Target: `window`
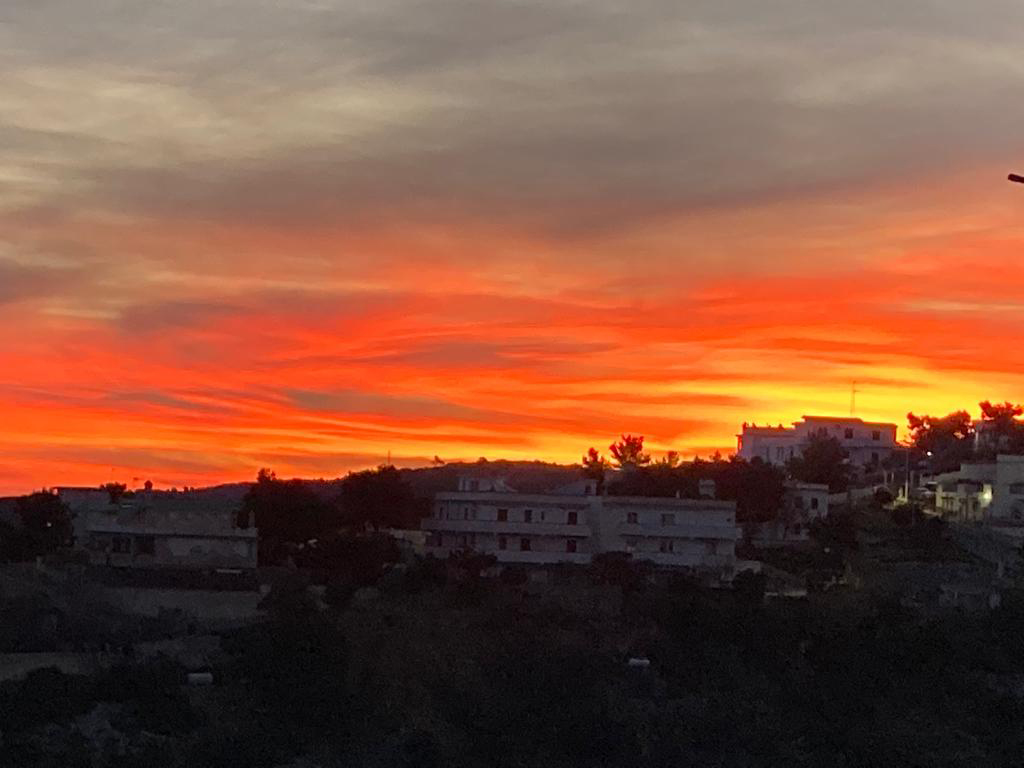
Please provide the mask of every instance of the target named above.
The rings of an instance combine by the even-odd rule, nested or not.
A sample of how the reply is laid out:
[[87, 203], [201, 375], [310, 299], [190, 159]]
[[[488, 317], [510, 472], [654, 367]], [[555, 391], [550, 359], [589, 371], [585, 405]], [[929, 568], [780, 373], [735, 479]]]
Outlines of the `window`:
[[531, 551], [531, 540], [528, 538], [522, 538], [520, 541], [520, 551]]
[[854, 432], [852, 428], [846, 428], [844, 431], [844, 438], [847, 439], [852, 439], [854, 435]]
[[632, 552], [637, 548], [638, 544], [638, 539], [634, 537], [627, 537], [623, 539], [627, 552]]
[[675, 513], [663, 513], [661, 516], [661, 526], [675, 526]]
[[1012, 483], [1009, 488], [1009, 493], [1015, 495], [1020, 495], [1024, 494], [1024, 483]]
[[879, 430], [876, 430], [872, 431], [872, 440], [875, 441], [880, 441], [881, 437], [881, 433]]
[[567, 539], [566, 544], [566, 553], [575, 553], [577, 550], [577, 543], [575, 539]]
[[470, 490], [474, 492], [479, 491], [480, 483], [479, 485], [479, 480], [470, 480]]
[[879, 454], [876, 452], [872, 452], [871, 455], [871, 463], [876, 465], [879, 461]]
[[629, 524], [638, 524], [638, 516], [636, 512], [631, 512], [627, 514], [627, 518], [626, 522]]
[[504, 536], [498, 536], [498, 550], [507, 550], [507, 538]]
[[819, 508], [819, 499], [817, 498], [812, 498], [810, 501], [810, 506], [812, 510], [818, 510]]
[[470, 511], [469, 507], [465, 507], [463, 511], [463, 520], [469, 520], [470, 518]]
[[123, 536], [115, 536], [112, 540], [112, 545], [111, 550], [115, 553], [122, 553], [126, 554], [131, 552], [131, 539]]
[[152, 536], [137, 536], [135, 539], [135, 548], [136, 554], [143, 555], [155, 555], [155, 538]]
[[523, 521], [527, 523], [532, 522], [533, 514], [533, 509], [526, 509], [523, 513]]
[[801, 511], [804, 507], [804, 498], [801, 496], [795, 496], [793, 500], [794, 502], [794, 508]]
[[660, 542], [660, 551], [663, 553], [672, 553], [674, 550], [674, 544], [673, 540], [669, 539], [662, 539]]
[[567, 525], [577, 525], [578, 521], [578, 513], [575, 511], [571, 511], [567, 513]]
[[507, 522], [508, 518], [508, 509], [497, 509], [497, 522]]
[[442, 546], [442, 538], [441, 533], [433, 532], [428, 535], [427, 545], [433, 547], [438, 547]]

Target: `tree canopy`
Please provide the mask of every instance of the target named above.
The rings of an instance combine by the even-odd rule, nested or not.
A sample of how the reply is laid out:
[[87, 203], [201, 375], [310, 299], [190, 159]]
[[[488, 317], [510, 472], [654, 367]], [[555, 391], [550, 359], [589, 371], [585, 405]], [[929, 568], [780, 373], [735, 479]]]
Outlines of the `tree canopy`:
[[270, 469], [260, 469], [257, 480], [244, 497], [242, 508], [243, 514], [259, 528], [261, 560], [273, 562], [281, 558], [283, 545], [301, 543], [321, 536], [337, 527], [340, 522], [337, 507], [318, 495], [304, 482], [298, 479], [280, 480]]
[[15, 502], [15, 511], [22, 525], [22, 530], [10, 532], [11, 543], [6, 548], [5, 556], [11, 559], [27, 559], [50, 553], [70, 543], [72, 532], [72, 525], [70, 512], [65, 504], [57, 495], [44, 491], [17, 498]]
[[340, 501], [343, 523], [348, 526], [364, 528], [402, 528], [415, 527], [427, 510], [416, 497], [411, 487], [395, 467], [383, 465], [374, 470], [368, 470], [349, 474], [340, 484]]
[[932, 469], [939, 472], [956, 470], [962, 462], [970, 459], [973, 451], [974, 430], [971, 418], [967, 411], [960, 410], [943, 417], [934, 417], [926, 415], [918, 416], [911, 412], [907, 416], [911, 445], [919, 454], [928, 456]]
[[614, 462], [621, 468], [644, 466], [650, 463], [651, 459], [650, 454], [644, 452], [644, 437], [627, 434], [622, 434], [620, 439], [609, 446]]
[[816, 433], [812, 433], [802, 447], [802, 453], [790, 459], [786, 464], [789, 474], [796, 480], [807, 483], [826, 484], [832, 492], [840, 492], [846, 490], [850, 477], [850, 470], [847, 452], [838, 439], [822, 431]]

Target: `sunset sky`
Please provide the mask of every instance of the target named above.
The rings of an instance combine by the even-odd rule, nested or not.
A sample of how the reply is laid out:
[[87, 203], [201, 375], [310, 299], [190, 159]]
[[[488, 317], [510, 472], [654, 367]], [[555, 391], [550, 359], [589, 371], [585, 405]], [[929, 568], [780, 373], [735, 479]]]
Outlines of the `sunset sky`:
[[731, 452], [742, 421], [790, 422], [807, 413], [849, 413], [851, 381], [858, 381], [857, 416], [904, 423], [907, 410], [946, 413], [988, 398], [1024, 400], [1024, 187], [1005, 182], [1007, 171], [1024, 170], [1024, 4], [1018, 0], [678, 0], [483, 2], [447, 0], [3, 0], [0, 20], [0, 494], [112, 480], [182, 486], [251, 479], [262, 465], [286, 475], [331, 477], [392, 458], [400, 466], [479, 457], [577, 461], [590, 444], [603, 449], [621, 431], [643, 434], [654, 452]]

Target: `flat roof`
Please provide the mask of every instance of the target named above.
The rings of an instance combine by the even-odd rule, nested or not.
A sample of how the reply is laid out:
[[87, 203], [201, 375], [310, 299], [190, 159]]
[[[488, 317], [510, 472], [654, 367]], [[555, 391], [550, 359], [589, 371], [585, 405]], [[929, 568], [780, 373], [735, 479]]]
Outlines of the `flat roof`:
[[657, 506], [684, 509], [706, 509], [710, 511], [730, 511], [735, 509], [735, 502], [709, 499], [700, 499], [667, 497], [591, 495], [523, 494], [519, 493], [478, 491], [450, 491], [435, 494], [435, 501], [468, 501], [541, 504], [584, 505], [593, 500], [600, 500], [603, 505], [624, 505]]
[[[898, 425], [894, 423], [882, 422], [871, 422], [855, 417], [821, 416], [805, 415], [800, 418], [805, 422], [810, 421], [826, 421], [851, 424], [859, 424], [867, 426], [875, 426], [898, 429]], [[801, 422], [794, 422], [795, 425]]]

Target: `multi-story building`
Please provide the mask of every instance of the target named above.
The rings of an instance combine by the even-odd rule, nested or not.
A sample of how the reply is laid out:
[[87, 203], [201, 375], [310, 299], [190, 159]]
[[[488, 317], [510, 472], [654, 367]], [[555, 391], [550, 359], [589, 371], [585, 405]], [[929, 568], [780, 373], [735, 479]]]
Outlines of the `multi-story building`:
[[735, 543], [738, 537], [734, 503], [699, 499], [652, 498], [597, 496], [594, 482], [587, 481], [546, 494], [522, 494], [489, 480], [462, 480], [459, 491], [437, 494], [432, 515], [420, 524], [428, 534], [426, 552], [443, 556], [455, 550], [470, 550], [494, 555], [500, 563], [552, 564], [557, 563], [589, 563], [594, 555], [605, 552], [631, 552], [635, 557], [664, 565], [717, 571], [729, 576], [735, 564]]
[[934, 478], [936, 513], [947, 519], [963, 522], [994, 521], [1014, 522], [1024, 524], [1024, 456], [1008, 455], [998, 455], [995, 462], [977, 463], [963, 463], [958, 471], [941, 474]]
[[738, 438], [737, 455], [747, 460], [759, 458], [771, 464], [780, 465], [801, 454], [803, 447], [814, 434], [823, 434], [836, 438], [848, 453], [851, 464], [861, 468], [877, 465], [883, 462], [900, 448], [896, 440], [897, 425], [888, 423], [866, 422], [858, 418], [805, 416], [791, 427], [744, 424]]
[[96, 493], [89, 489], [56, 489], [72, 512], [76, 548], [87, 552], [91, 563], [124, 567], [202, 569], [244, 569], [257, 567], [258, 534], [256, 529], [239, 520], [237, 510], [217, 499], [209, 499], [196, 492], [143, 491], [125, 495], [114, 502], [106, 492]]

